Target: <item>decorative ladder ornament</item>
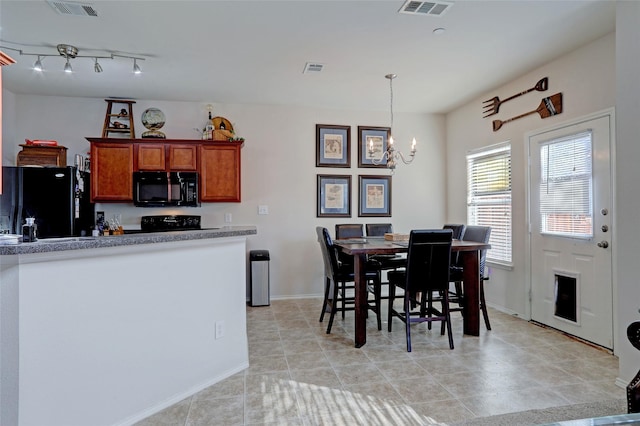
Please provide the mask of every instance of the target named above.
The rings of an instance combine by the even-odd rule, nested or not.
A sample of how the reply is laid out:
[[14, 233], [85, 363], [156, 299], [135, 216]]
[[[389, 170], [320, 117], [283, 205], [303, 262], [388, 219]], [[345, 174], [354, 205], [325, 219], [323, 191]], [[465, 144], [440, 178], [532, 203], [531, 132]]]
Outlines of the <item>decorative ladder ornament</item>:
[[[103, 127], [102, 138], [110, 138], [109, 133], [117, 133], [121, 134], [128, 133], [130, 139], [135, 139], [135, 135], [133, 113], [132, 105], [136, 101], [128, 100], [106, 99], [105, 100], [108, 104]], [[127, 105], [127, 108], [120, 108], [119, 112], [115, 113], [113, 111], [113, 105], [115, 104]]]

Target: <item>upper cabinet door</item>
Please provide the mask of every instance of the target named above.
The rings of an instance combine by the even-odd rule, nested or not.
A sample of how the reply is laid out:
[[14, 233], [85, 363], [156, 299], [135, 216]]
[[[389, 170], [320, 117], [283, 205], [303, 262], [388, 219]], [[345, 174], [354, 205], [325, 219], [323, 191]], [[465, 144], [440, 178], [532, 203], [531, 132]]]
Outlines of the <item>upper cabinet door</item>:
[[135, 162], [135, 170], [148, 171], [162, 171], [166, 170], [165, 144], [137, 144], [136, 147], [137, 159]]
[[241, 186], [240, 153], [241, 145], [237, 144], [221, 145], [207, 145], [203, 144], [200, 149], [200, 198], [201, 202], [241, 202]]
[[91, 201], [133, 201], [133, 145], [130, 143], [91, 143]]
[[169, 171], [197, 171], [197, 145], [189, 144], [191, 145], [171, 144], [167, 146], [169, 152]]

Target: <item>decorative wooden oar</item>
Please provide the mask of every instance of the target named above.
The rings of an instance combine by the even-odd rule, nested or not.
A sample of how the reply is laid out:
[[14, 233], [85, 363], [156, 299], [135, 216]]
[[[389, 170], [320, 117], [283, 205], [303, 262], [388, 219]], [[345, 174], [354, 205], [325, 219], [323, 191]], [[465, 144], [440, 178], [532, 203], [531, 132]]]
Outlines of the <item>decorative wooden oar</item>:
[[537, 84], [533, 87], [511, 96], [503, 100], [501, 100], [496, 96], [488, 100], [483, 102], [484, 113], [483, 119], [485, 118], [498, 113], [501, 104], [523, 95], [535, 90], [538, 91], [546, 91], [548, 88], [548, 77], [544, 77], [536, 83]]
[[503, 120], [493, 120], [493, 130], [494, 132], [500, 129], [504, 124], [537, 112], [542, 119], [562, 113], [562, 93], [560, 92], [549, 97], [543, 98], [537, 109], [502, 121]]

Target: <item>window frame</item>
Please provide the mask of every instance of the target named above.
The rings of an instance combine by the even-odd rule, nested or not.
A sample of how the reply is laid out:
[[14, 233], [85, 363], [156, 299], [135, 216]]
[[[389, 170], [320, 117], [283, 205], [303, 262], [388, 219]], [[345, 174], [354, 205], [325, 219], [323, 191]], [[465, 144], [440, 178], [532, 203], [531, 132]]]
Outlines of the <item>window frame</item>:
[[[474, 225], [491, 226], [492, 230], [490, 241], [492, 249], [487, 252], [487, 262], [512, 268], [513, 262], [513, 214], [512, 161], [511, 142], [508, 141], [468, 151], [465, 158], [467, 167], [467, 225]], [[486, 164], [490, 161], [504, 162], [505, 167], [497, 169], [498, 174], [490, 172], [491, 176], [487, 175], [486, 169], [480, 171], [484, 176], [478, 176], [478, 165]], [[497, 213], [508, 215], [508, 219], [498, 222], [491, 220], [491, 215], [485, 215], [481, 220], [478, 216], [478, 208], [488, 207], [485, 212], [491, 212], [491, 207], [495, 207]]]

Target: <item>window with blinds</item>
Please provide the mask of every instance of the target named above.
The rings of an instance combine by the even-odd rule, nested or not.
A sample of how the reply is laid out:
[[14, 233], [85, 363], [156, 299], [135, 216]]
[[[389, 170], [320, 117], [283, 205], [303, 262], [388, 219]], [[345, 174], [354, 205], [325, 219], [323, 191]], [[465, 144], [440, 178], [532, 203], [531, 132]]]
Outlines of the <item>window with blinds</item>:
[[467, 220], [469, 225], [490, 226], [491, 230], [490, 243], [492, 248], [487, 253], [487, 261], [510, 264], [512, 260], [512, 215], [511, 174], [511, 157], [510, 144], [506, 143], [485, 148], [467, 155]]
[[540, 168], [541, 172], [539, 188], [540, 204], [540, 233], [549, 234], [574, 238], [587, 239], [593, 237], [593, 221], [592, 200], [593, 196], [592, 163], [592, 132], [586, 132], [544, 142], [540, 146]]

